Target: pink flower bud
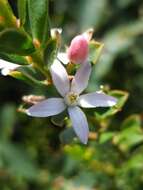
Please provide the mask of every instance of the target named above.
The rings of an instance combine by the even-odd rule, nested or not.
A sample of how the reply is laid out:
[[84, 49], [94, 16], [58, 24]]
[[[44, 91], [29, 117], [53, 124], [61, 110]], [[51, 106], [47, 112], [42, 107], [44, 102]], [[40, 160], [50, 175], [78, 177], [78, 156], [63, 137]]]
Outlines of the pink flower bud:
[[88, 55], [88, 40], [86, 39], [84, 35], [79, 35], [75, 37], [74, 37], [72, 41], [71, 42], [70, 46], [67, 51], [67, 55], [69, 60], [74, 63], [82, 63], [87, 59]]

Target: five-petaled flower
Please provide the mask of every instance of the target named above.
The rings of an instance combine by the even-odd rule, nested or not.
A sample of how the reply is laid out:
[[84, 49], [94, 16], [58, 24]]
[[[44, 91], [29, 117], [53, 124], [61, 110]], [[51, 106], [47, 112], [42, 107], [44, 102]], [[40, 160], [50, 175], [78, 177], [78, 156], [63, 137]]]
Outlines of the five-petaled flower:
[[27, 110], [27, 114], [34, 117], [46, 117], [56, 115], [62, 112], [67, 108], [72, 124], [74, 130], [77, 136], [78, 136], [82, 143], [86, 144], [88, 140], [88, 137], [89, 131], [87, 119], [84, 113], [81, 109], [80, 107], [87, 108], [104, 107], [108, 107], [116, 105], [117, 99], [111, 96], [107, 95], [102, 92], [97, 92], [89, 93], [82, 95], [80, 95], [85, 89], [87, 86], [91, 71], [91, 67], [90, 63], [86, 61], [86, 62], [82, 63], [80, 67], [77, 71], [72, 81], [70, 81], [67, 72], [62, 64], [57, 60], [55, 60], [50, 69], [50, 70], [52, 77], [53, 82], [57, 90], [62, 97], [62, 98], [59, 97], [51, 98], [41, 101], [41, 102], [34, 105]]

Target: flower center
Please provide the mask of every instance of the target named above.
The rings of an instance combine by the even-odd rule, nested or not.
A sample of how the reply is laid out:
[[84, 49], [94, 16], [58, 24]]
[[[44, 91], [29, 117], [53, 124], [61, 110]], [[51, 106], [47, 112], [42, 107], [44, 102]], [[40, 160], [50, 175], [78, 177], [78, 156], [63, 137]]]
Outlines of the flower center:
[[65, 97], [64, 99], [66, 104], [69, 106], [75, 106], [79, 103], [78, 102], [79, 95], [73, 92], [69, 92]]

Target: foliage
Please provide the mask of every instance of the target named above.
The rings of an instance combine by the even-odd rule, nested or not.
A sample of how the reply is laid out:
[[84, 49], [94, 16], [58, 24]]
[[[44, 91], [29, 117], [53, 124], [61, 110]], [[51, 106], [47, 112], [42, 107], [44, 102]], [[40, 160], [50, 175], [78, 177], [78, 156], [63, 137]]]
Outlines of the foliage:
[[[138, 190], [142, 189], [143, 183], [143, 142], [142, 111], [143, 77], [142, 73], [143, 69], [142, 55], [143, 41], [142, 33], [143, 29], [142, 21], [143, 4], [141, 0], [118, 0], [114, 1], [110, 0], [93, 0], [89, 1], [85, 0], [69, 0], [52, 1], [44, 0], [40, 1], [36, 0], [24, 0], [12, 1], [12, 5], [18, 5], [14, 15], [7, 0], [0, 0], [0, 58], [21, 65], [16, 71], [12, 71], [8, 74], [17, 79], [22, 79], [21, 83], [10, 77], [6, 78], [0, 75], [0, 90], [1, 88], [0, 105], [0, 190], [26, 190], [30, 189], [41, 190], [77, 190], [81, 189], [90, 190]], [[55, 89], [49, 83], [51, 79], [49, 73], [49, 66], [55, 58], [59, 49], [65, 51], [65, 46], [59, 46], [59, 38], [53, 38], [50, 34], [50, 30], [51, 26], [59, 26], [63, 28], [62, 41], [68, 44], [70, 39], [78, 33], [84, 31], [90, 27], [95, 28], [94, 38], [96, 41], [90, 41], [90, 59], [94, 66], [87, 91], [88, 92], [101, 89], [110, 95], [115, 96], [118, 100], [117, 105], [111, 108], [105, 109], [101, 108], [89, 110], [85, 110], [90, 126], [89, 142], [87, 146], [83, 145], [77, 140], [71, 127], [71, 123], [64, 113], [55, 117], [41, 119], [37, 118], [32, 119], [22, 113], [27, 106], [27, 102], [19, 106], [22, 95], [29, 94], [42, 95], [49, 97], [56, 94]], [[20, 20], [18, 23], [16, 17], [18, 12]], [[74, 68], [68, 67], [69, 71], [73, 72]], [[102, 52], [101, 58], [98, 56]], [[28, 66], [32, 64], [32, 68]]]

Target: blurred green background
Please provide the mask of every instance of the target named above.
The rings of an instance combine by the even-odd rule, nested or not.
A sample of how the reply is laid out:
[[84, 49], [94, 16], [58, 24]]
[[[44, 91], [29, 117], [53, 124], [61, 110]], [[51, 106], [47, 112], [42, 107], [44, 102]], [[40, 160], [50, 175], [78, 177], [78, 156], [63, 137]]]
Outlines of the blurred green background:
[[[63, 29], [62, 37], [63, 43], [69, 44], [70, 40], [76, 35], [92, 27], [95, 28], [94, 39], [105, 44], [102, 54], [98, 62], [94, 67], [90, 82], [88, 87], [88, 91], [98, 90], [101, 85], [105, 85], [105, 88], [117, 89], [129, 92], [129, 98], [122, 110], [110, 120], [102, 121], [98, 122], [98, 116], [94, 126], [90, 126], [92, 133], [88, 145], [84, 146], [79, 143], [64, 144], [60, 142], [60, 137], [67, 134], [60, 135], [64, 128], [54, 125], [52, 121], [48, 119], [40, 119], [36, 118], [32, 119], [21, 113], [17, 112], [17, 108], [21, 102], [21, 96], [31, 94], [42, 94], [36, 87], [29, 86], [13, 78], [0, 76], [0, 190], [143, 190], [143, 104], [143, 0], [50, 0], [50, 15], [52, 27], [59, 27]], [[16, 0], [11, 0], [10, 2], [15, 14], [17, 15]]]

